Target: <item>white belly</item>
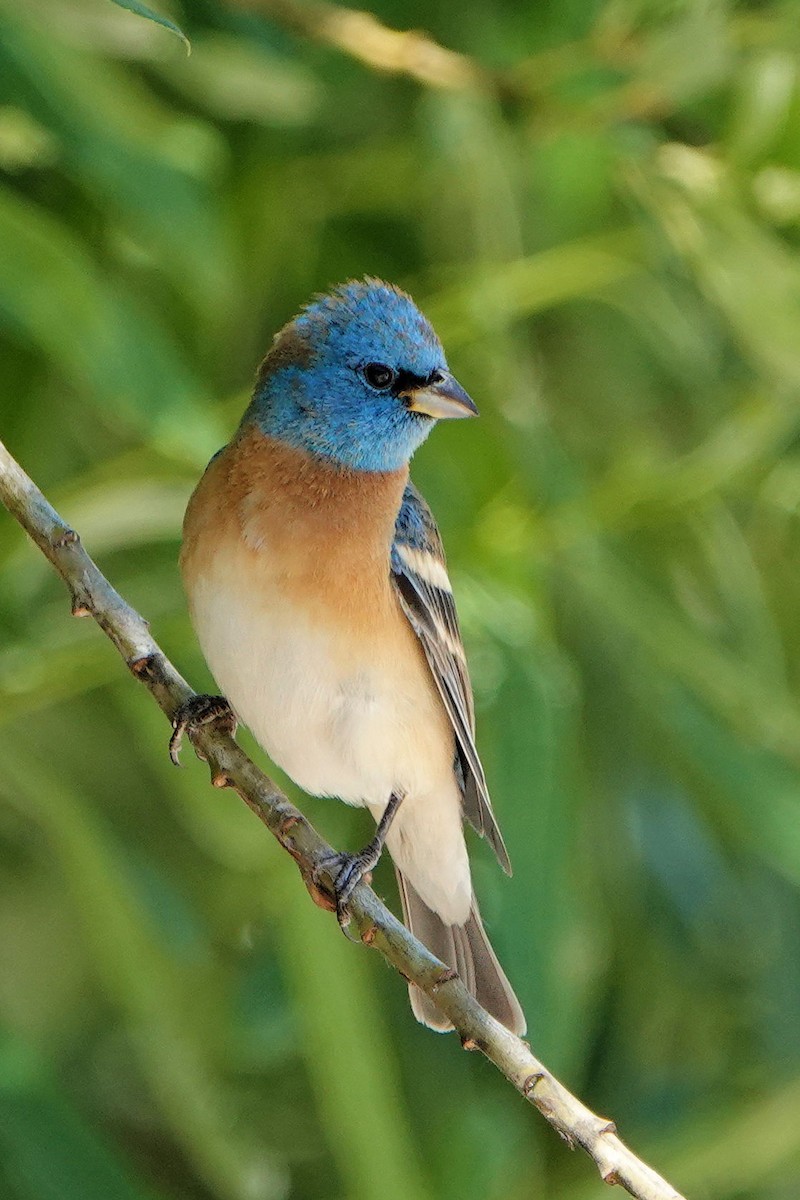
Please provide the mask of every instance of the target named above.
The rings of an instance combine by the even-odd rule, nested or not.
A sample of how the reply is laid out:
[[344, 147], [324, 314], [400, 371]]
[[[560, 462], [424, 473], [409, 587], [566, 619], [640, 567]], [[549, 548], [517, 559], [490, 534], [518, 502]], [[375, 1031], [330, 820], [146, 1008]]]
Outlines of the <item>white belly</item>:
[[202, 580], [193, 593], [193, 615], [201, 645], [216, 681], [238, 715], [277, 764], [305, 790], [315, 795], [335, 795], [352, 805], [384, 804], [395, 788], [409, 790], [421, 784], [407, 740], [419, 741], [418, 710], [412, 689], [414, 681], [396, 669], [388, 678], [382, 663], [371, 662], [366, 654], [347, 658], [333, 648], [329, 631], [304, 622], [277, 591], [271, 596], [259, 595], [256, 604], [240, 586], [233, 591]]
[[240, 574], [224, 572], [193, 581], [191, 598], [194, 623], [208, 666], [236, 713], [272, 758], [298, 785], [311, 794], [336, 796], [350, 804], [367, 806], [377, 820], [393, 792], [405, 797], [386, 842], [393, 858], [428, 905], [449, 921], [462, 923], [470, 910], [471, 884], [462, 828], [460, 796], [453, 769], [454, 743], [447, 719], [426, 675], [427, 668], [417, 655], [381, 652], [368, 640], [342, 654], [328, 629], [314, 626], [290, 606], [278, 587], [265, 589], [262, 576], [257, 595], [249, 594]]

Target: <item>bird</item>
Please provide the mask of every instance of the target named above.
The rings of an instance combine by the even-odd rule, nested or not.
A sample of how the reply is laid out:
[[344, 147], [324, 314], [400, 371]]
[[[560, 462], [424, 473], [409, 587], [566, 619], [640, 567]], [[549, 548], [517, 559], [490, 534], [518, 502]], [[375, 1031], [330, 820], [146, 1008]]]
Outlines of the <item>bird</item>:
[[[359, 854], [339, 854], [331, 866], [338, 915], [345, 922], [352, 891], [387, 849], [394, 863], [405, 924], [429, 950], [454, 971], [488, 1012], [517, 1035], [525, 1032], [525, 1016], [484, 930], [472, 883], [463, 822], [468, 822], [490, 843], [502, 868], [510, 875], [510, 860], [494, 813], [476, 746], [472, 689], [441, 537], [429, 506], [409, 478], [409, 460], [439, 420], [477, 416], [476, 405], [450, 372], [440, 339], [409, 295], [392, 284], [366, 276], [317, 295], [277, 333], [258, 371], [252, 398], [232, 441], [213, 457], [189, 502], [184, 521], [180, 565], [192, 621], [203, 655], [224, 697], [197, 697], [177, 717], [172, 749], [186, 726], [230, 712], [302, 790], [367, 808], [376, 822], [376, 834]], [[444, 1032], [453, 1026], [427, 994], [411, 983], [410, 1003], [417, 1020]]]

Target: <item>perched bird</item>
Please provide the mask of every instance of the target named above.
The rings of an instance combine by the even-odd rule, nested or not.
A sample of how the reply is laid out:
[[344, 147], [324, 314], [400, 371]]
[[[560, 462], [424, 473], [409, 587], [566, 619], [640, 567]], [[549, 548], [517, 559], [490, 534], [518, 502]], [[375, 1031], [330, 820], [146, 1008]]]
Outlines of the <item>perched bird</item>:
[[[484, 932], [471, 882], [462, 818], [488, 839], [505, 871], [510, 867], [475, 746], [472, 692], [440, 536], [429, 508], [409, 479], [409, 459], [439, 419], [476, 415], [474, 403], [449, 372], [440, 340], [408, 295], [393, 286], [370, 278], [345, 284], [314, 300], [278, 333], [258, 373], [253, 398], [232, 441], [212, 459], [186, 510], [181, 565], [194, 625], [206, 660], [233, 711], [281, 768], [305, 791], [369, 809], [377, 823], [376, 835], [360, 854], [338, 856], [333, 868], [340, 918], [355, 885], [378, 860], [385, 841], [395, 864], [406, 925], [435, 955], [456, 969], [468, 988], [493, 1015], [516, 1033], [524, 1032], [525, 1017]], [[448, 1030], [451, 1024], [423, 992], [411, 985], [411, 1005], [418, 1020], [435, 1029]], [[179, 724], [220, 710], [201, 701]]]

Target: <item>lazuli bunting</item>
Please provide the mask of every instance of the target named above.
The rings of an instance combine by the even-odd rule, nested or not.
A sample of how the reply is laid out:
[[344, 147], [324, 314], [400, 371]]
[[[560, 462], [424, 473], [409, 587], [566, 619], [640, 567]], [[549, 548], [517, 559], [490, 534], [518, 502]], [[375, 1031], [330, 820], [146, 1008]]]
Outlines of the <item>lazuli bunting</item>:
[[[525, 1031], [524, 1015], [485, 934], [473, 892], [462, 824], [464, 816], [490, 843], [506, 872], [509, 859], [493, 812], [475, 742], [472, 692], [440, 536], [432, 514], [409, 478], [409, 459], [439, 419], [476, 415], [476, 406], [450, 373], [436, 333], [408, 296], [391, 285], [369, 279], [346, 284], [315, 300], [279, 332], [258, 373], [253, 398], [232, 441], [212, 459], [186, 510], [181, 565], [194, 626], [210, 669], [233, 710], [277, 764], [307, 792], [368, 808], [377, 822], [376, 836], [359, 855], [340, 855], [334, 865], [340, 917], [356, 883], [377, 861], [385, 841], [394, 862], [406, 925], [434, 954], [457, 971], [471, 992], [499, 1020], [518, 1034]], [[416, 1018], [436, 1030], [452, 1028], [429, 998], [412, 985], [409, 993]]]

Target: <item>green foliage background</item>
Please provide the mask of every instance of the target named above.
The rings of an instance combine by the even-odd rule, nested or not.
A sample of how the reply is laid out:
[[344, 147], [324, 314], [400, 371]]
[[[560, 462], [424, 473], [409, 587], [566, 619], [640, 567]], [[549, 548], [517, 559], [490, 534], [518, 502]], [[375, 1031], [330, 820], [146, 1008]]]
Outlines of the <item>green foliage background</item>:
[[[168, 10], [192, 40], [192, 56], [166, 30], [100, 0], [0, 0], [0, 431], [197, 688], [211, 685], [188, 624], [175, 563], [182, 509], [206, 460], [232, 431], [271, 335], [311, 293], [349, 276], [375, 273], [407, 286], [432, 318], [484, 419], [439, 430], [418, 456], [414, 473], [440, 519], [462, 615], [479, 709], [479, 741], [516, 873], [506, 881], [481, 843], [474, 846], [475, 876], [491, 935], [526, 1008], [535, 1051], [686, 1193], [721, 1200], [790, 1200], [800, 1188], [800, 727], [798, 629], [800, 522], [800, 8], [794, 0], [537, 0], [536, 4], [381, 3], [374, 13], [395, 29], [420, 27], [485, 68], [484, 85], [444, 89], [380, 71], [288, 30], [287, 5], [188, 0]], [[367, 1200], [588, 1200], [605, 1192], [583, 1156], [572, 1156], [484, 1062], [414, 1024], [401, 982], [311, 905], [293, 867], [234, 796], [212, 792], [199, 765], [170, 768], [164, 721], [91, 624], [68, 619], [64, 590], [12, 521], [0, 519], [0, 1195], [11, 1200], [278, 1200], [284, 1197]], [[305, 798], [304, 809], [336, 845], [363, 842], [365, 814]], [[389, 871], [376, 884], [392, 899]]]

